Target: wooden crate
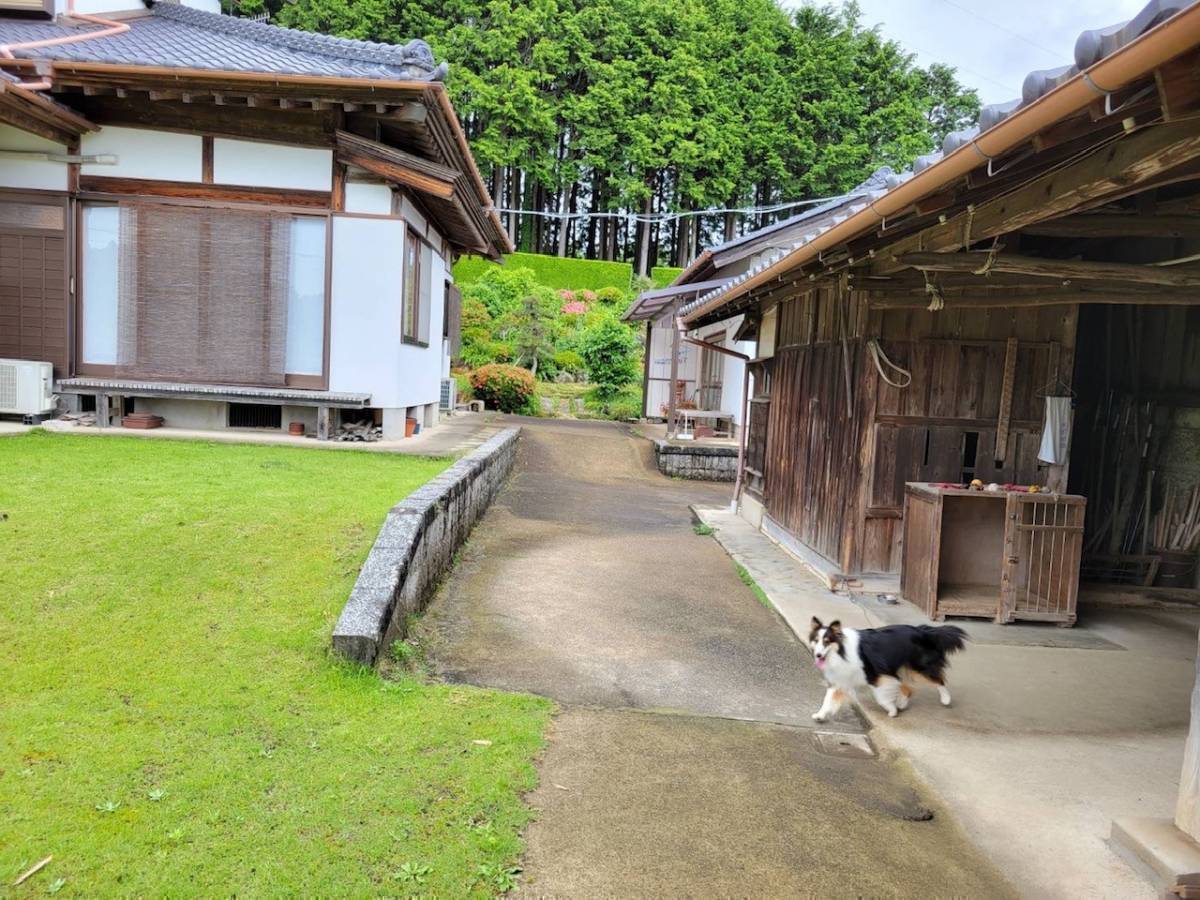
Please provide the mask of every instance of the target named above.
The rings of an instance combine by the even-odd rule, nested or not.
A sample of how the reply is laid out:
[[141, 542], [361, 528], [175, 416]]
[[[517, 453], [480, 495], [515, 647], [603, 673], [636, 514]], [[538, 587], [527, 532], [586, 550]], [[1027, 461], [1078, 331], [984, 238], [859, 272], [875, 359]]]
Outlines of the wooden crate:
[[923, 483], [906, 484], [901, 582], [902, 595], [936, 621], [951, 616], [987, 617], [1004, 624], [1017, 619], [1073, 624], [1075, 620], [1086, 499], [1077, 495], [980, 492]]

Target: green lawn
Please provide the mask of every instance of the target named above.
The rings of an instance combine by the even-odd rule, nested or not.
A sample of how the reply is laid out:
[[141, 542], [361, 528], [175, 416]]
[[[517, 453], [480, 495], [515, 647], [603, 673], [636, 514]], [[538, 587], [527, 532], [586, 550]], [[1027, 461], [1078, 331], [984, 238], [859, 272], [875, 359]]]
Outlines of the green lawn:
[[[328, 652], [330, 631], [386, 510], [448, 463], [380, 454], [35, 433], [0, 441], [0, 895], [245, 895], [485, 895], [505, 888], [521, 847], [518, 831], [529, 817], [520, 796], [535, 783], [532, 758], [540, 748], [550, 705], [536, 698], [379, 675], [337, 663]], [[54, 861], [19, 888], [9, 887], [20, 872], [51, 853]]]

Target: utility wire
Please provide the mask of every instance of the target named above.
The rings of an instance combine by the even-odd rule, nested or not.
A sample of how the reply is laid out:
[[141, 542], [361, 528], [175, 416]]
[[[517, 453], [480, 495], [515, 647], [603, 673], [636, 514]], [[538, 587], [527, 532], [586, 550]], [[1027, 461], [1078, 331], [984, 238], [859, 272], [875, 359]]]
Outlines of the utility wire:
[[764, 206], [694, 210], [649, 214], [633, 212], [605, 211], [588, 211], [569, 213], [540, 210], [497, 208], [491, 210], [499, 214], [515, 214], [562, 220], [597, 218], [610, 218], [628, 220], [644, 223], [668, 222], [690, 217], [723, 215], [728, 213], [743, 214], [767, 214], [803, 206], [809, 206], [849, 199], [857, 195], [853, 193]]

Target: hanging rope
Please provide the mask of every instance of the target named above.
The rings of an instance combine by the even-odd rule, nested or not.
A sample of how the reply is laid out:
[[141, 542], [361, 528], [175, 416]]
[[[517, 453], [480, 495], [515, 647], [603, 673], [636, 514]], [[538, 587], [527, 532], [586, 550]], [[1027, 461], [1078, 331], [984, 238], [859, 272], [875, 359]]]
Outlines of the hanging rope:
[[944, 297], [940, 288], [932, 278], [927, 270], [921, 270], [925, 280], [925, 288], [926, 292], [931, 298], [926, 310], [934, 312], [944, 309]]
[[976, 275], [989, 276], [998, 254], [1003, 247], [999, 242], [999, 237], [997, 236], [988, 252], [986, 260], [983, 266], [972, 273]]
[[967, 216], [964, 229], [963, 242], [963, 250], [969, 250], [971, 242], [971, 233], [975, 211], [975, 206], [972, 204], [967, 206]]
[[[903, 390], [911, 384], [912, 376], [909, 371], [893, 363], [885, 354], [877, 339], [872, 339], [867, 342], [868, 351], [880, 376], [887, 384]], [[885, 371], [884, 365], [900, 375], [901, 381], [893, 381]]]

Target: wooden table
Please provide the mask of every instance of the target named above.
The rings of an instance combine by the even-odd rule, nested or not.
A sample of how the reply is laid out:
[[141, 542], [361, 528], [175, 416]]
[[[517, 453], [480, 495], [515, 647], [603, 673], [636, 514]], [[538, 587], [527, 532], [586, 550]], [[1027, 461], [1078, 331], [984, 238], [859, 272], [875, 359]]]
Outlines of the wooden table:
[[[689, 409], [678, 409], [678, 414], [682, 416], [683, 424], [683, 430], [677, 437], [681, 439], [689, 440], [694, 439], [694, 420], [698, 419], [714, 421], [714, 437], [727, 437], [732, 436], [733, 414], [717, 411]], [[724, 431], [720, 427], [722, 422], [727, 423]]]
[[990, 617], [1000, 624], [1016, 620], [1051, 621], [1067, 626], [1075, 624], [1086, 498], [1076, 495], [1008, 491], [988, 492], [914, 482], [906, 484], [901, 579], [901, 594], [933, 619], [942, 621], [948, 616]]

